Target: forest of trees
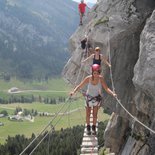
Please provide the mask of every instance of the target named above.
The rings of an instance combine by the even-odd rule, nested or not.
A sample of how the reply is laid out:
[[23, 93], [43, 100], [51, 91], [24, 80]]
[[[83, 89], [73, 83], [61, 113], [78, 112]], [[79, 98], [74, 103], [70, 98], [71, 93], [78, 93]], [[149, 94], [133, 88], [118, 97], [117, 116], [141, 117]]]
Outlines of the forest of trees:
[[[46, 154], [53, 155], [79, 155], [80, 149], [80, 147], [82, 140], [84, 128], [84, 126], [76, 126], [76, 127], [64, 129], [63, 128], [59, 131], [53, 131], [55, 132], [49, 134], [46, 138], [41, 144], [33, 153], [33, 155], [48, 155]], [[12, 137], [8, 136], [8, 138], [5, 145], [0, 145], [0, 155], [19, 155], [26, 147], [35, 137], [35, 136], [33, 133], [30, 139], [27, 138], [23, 135], [17, 135], [14, 137]], [[99, 125], [98, 135], [99, 145], [100, 147], [104, 145], [103, 135], [107, 122], [108, 121], [104, 122], [100, 122]], [[28, 155], [38, 143], [40, 140], [46, 133], [45, 134], [38, 138], [35, 142], [24, 154], [24, 155]]]
[[0, 97], [0, 104], [4, 104], [19, 103], [29, 103], [38, 102], [48, 104], [53, 104], [64, 103], [66, 100], [66, 98], [61, 96], [57, 97], [45, 97], [38, 95], [40, 96], [28, 95], [10, 95], [8, 96], [4, 98], [5, 97]]
[[78, 21], [76, 20], [78, 17], [77, 13], [73, 10], [76, 6], [75, 2], [68, 0], [48, 0], [44, 3], [42, 3], [42, 0], [32, 1], [33, 0], [20, 1], [8, 0], [10, 1], [2, 0], [0, 2], [0, 67], [0, 73], [5, 74], [7, 79], [10, 77], [14, 76], [18, 78], [24, 78], [29, 79], [36, 78], [46, 79], [50, 77], [61, 75], [61, 72], [69, 56], [68, 49], [68, 40], [70, 36], [75, 30], [77, 26]]

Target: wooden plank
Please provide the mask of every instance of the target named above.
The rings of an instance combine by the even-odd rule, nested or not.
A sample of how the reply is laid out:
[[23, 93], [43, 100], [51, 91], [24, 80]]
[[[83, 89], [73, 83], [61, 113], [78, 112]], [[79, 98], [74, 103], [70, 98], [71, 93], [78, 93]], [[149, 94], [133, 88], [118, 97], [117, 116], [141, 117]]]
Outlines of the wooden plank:
[[[96, 132], [98, 132], [98, 127], [96, 127]], [[87, 130], [87, 128], [85, 128], [84, 131], [85, 133]], [[92, 132], [92, 129], [91, 130]]]
[[84, 131], [83, 137], [96, 137], [97, 133], [96, 135], [92, 135], [91, 133], [91, 135], [87, 135], [86, 131], [85, 133]]
[[81, 153], [91, 153], [89, 154], [94, 153], [98, 153], [98, 148], [96, 147], [92, 148], [94, 147], [90, 148], [81, 148]]
[[97, 141], [98, 141], [97, 137], [93, 136], [89, 137], [83, 137], [83, 141], [93, 141], [95, 139]]
[[[90, 125], [91, 126], [94, 124], [91, 122]], [[98, 127], [98, 123], [96, 123], [96, 127]], [[87, 126], [87, 124], [84, 125]]]
[[[98, 155], [98, 137], [97, 139], [96, 135], [87, 135], [87, 124], [85, 124], [84, 135], [83, 133], [83, 138], [81, 146], [81, 154], [79, 155], [91, 155], [89, 154], [94, 155]], [[90, 120], [90, 124], [91, 128], [93, 124], [93, 114], [92, 116], [93, 110], [91, 110]], [[98, 121], [96, 124], [96, 132], [98, 132]], [[91, 130], [92, 132], [92, 127]]]
[[[83, 135], [84, 138], [85, 136], [90, 136], [90, 135], [87, 135], [87, 130], [84, 130], [84, 134]], [[98, 134], [98, 129], [96, 129], [96, 135], [92, 135], [92, 133], [91, 134], [92, 136], [95, 136], [96, 138], [97, 134]], [[91, 132], [93, 132], [91, 131]]]
[[85, 142], [83, 140], [81, 147], [98, 147], [98, 141], [94, 140], [94, 141], [89, 142], [91, 141]]
[[[90, 153], [82, 153], [79, 155], [90, 155]], [[91, 153], [91, 155], [98, 155], [98, 153]]]

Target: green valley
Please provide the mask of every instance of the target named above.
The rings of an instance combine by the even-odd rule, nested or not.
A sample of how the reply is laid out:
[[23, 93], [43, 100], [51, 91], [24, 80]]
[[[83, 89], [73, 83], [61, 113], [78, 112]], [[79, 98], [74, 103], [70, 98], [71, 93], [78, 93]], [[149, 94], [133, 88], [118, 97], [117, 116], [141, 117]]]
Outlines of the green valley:
[[[53, 126], [55, 126], [55, 130], [59, 130], [63, 128], [63, 129], [71, 127], [78, 125], [85, 125], [85, 116], [84, 99], [81, 94], [77, 94], [72, 100], [68, 100], [68, 96], [69, 92], [72, 88], [68, 85], [60, 78], [57, 79], [52, 79], [47, 82], [45, 81], [40, 82], [36, 81], [30, 82], [22, 82], [14, 79], [9, 82], [0, 81], [1, 86], [1, 91], [0, 98], [4, 98], [6, 99], [13, 95], [18, 97], [23, 96], [23, 97], [27, 96], [31, 96], [33, 95], [36, 99], [39, 95], [43, 98], [53, 98], [64, 97], [66, 102], [58, 102], [54, 104], [50, 104], [43, 102], [21, 103], [14, 103], [0, 104], [0, 112], [6, 110], [9, 116], [13, 116], [15, 112], [16, 108], [20, 107], [23, 111], [25, 109], [29, 111], [37, 111], [37, 115], [33, 116], [33, 120], [29, 120], [23, 119], [22, 121], [12, 120], [8, 120], [8, 116], [0, 118], [0, 120], [4, 125], [0, 127], [0, 143], [5, 143], [5, 139], [9, 136], [14, 136], [18, 134], [23, 135], [30, 138], [33, 132], [36, 135], [40, 133], [45, 126], [52, 120], [57, 112], [61, 112], [52, 123]], [[38, 90], [36, 91], [28, 91], [26, 92], [9, 94], [7, 90], [14, 86], [21, 90]], [[102, 107], [98, 113], [99, 121], [103, 121], [109, 119], [109, 115], [103, 113]]]

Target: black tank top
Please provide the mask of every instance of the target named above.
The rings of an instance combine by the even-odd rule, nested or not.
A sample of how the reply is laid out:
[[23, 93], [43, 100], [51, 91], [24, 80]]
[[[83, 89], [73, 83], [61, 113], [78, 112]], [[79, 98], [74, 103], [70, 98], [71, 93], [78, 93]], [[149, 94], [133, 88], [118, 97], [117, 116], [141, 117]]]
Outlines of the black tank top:
[[102, 65], [101, 64], [101, 57], [100, 59], [101, 56], [99, 54], [99, 59], [95, 59], [95, 55], [94, 54], [93, 63], [94, 64]]

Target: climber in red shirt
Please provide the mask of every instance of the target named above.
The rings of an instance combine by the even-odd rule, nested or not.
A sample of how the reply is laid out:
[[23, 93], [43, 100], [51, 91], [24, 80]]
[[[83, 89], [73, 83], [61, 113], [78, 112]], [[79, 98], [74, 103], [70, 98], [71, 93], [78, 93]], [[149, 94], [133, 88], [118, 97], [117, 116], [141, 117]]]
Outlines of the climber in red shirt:
[[84, 24], [82, 22], [82, 17], [84, 16], [85, 12], [85, 8], [88, 7], [89, 8], [85, 2], [84, 4], [84, 0], [81, 0], [81, 2], [78, 6], [80, 17], [80, 25]]

